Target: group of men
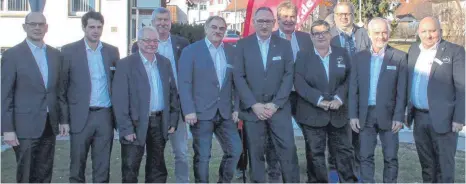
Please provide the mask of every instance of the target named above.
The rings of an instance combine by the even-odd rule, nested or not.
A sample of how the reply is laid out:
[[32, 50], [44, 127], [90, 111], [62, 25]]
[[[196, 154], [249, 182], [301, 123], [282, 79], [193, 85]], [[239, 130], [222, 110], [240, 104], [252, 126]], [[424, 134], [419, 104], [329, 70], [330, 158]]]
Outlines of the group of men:
[[205, 23], [206, 38], [191, 44], [184, 38], [170, 34], [171, 24], [170, 12], [164, 8], [156, 8], [152, 15], [152, 25], [140, 29], [134, 53], [120, 60], [118, 48], [100, 41], [105, 18], [98, 12], [88, 12], [82, 18], [83, 39], [66, 45], [59, 51], [45, 44], [43, 38], [49, 28], [42, 13], [29, 13], [23, 26], [28, 37], [21, 43], [5, 52], [1, 64], [2, 132], [6, 143], [13, 146], [17, 161], [17, 182], [51, 182], [56, 135], [70, 136], [70, 182], [86, 182], [85, 175], [87, 156], [90, 148], [92, 163], [92, 182], [109, 182], [110, 158], [113, 142], [113, 130], [117, 129], [120, 137], [122, 166], [122, 182], [137, 183], [142, 158], [146, 153], [145, 182], [162, 183], [168, 181], [164, 151], [166, 143], [170, 139], [175, 159], [176, 183], [189, 183], [187, 125], [193, 136], [193, 169], [195, 182], [209, 183], [209, 167], [213, 134], [217, 139], [224, 153], [219, 168], [218, 182], [232, 182], [243, 146], [235, 123], [242, 119], [247, 139], [251, 182], [301, 182], [292, 123], [292, 116], [302, 129], [305, 140], [308, 182], [328, 182], [325, 153], [327, 144], [329, 153], [328, 164], [337, 170], [341, 182], [374, 182], [374, 153], [378, 135], [382, 144], [384, 161], [383, 182], [397, 182], [398, 166], [398, 131], [414, 122], [414, 137], [422, 168], [423, 182], [454, 182], [455, 157], [458, 134], [464, 126], [464, 72], [465, 48], [443, 40], [439, 21], [432, 17], [424, 18], [419, 25], [418, 32], [421, 42], [413, 44], [407, 54], [388, 45], [390, 26], [384, 18], [373, 18], [368, 25], [368, 31], [354, 25], [354, 6], [346, 2], [337, 3], [334, 10], [336, 26], [332, 28], [323, 20], [313, 21], [310, 34], [295, 30], [297, 7], [287, 0], [277, 7], [278, 31], [272, 32], [276, 20], [270, 7], [262, 7], [255, 10], [253, 21], [256, 33], [238, 41], [235, 47], [221, 42], [228, 26], [222, 17], [210, 16]]

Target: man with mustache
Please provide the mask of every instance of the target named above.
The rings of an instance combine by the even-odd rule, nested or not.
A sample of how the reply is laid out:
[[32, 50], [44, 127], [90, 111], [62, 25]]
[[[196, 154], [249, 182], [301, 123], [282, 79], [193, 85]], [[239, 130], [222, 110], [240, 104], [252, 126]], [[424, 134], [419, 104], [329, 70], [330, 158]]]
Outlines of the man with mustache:
[[[284, 1], [277, 6], [277, 20], [279, 27], [279, 29], [273, 32], [273, 34], [290, 41], [293, 53], [293, 60], [295, 60], [297, 52], [301, 50], [308, 50], [313, 47], [310, 35], [308, 33], [296, 30], [297, 17], [298, 9], [291, 1]], [[281, 175], [279, 162], [269, 135], [268, 134], [266, 155], [267, 167], [267, 171], [269, 178], [269, 182], [281, 182]], [[291, 93], [289, 97], [293, 119], [296, 115], [296, 109], [297, 95], [295, 90], [293, 86]], [[306, 155], [307, 163], [309, 168], [310, 161], [309, 155]]]
[[61, 82], [60, 80], [61, 89], [59, 95], [60, 108], [63, 113], [67, 129], [70, 128], [70, 174], [69, 181], [72, 183], [86, 183], [85, 172], [88, 152], [91, 147], [92, 169], [93, 167], [92, 181], [96, 183], [109, 182], [110, 164], [110, 159], [114, 135], [114, 116], [111, 107], [111, 82], [113, 78], [113, 73], [115, 69], [115, 64], [119, 59], [119, 52], [117, 48], [101, 41], [100, 40], [102, 34], [104, 22], [104, 18], [100, 12], [91, 11], [83, 15], [82, 20], [82, 27], [84, 34], [84, 38], [78, 41], [66, 45], [62, 47], [63, 61], [63, 66], [60, 74]]
[[[356, 26], [354, 23], [354, 5], [350, 2], [339, 2], [334, 8], [334, 18], [336, 26], [331, 29], [330, 32], [332, 36], [331, 43], [332, 47], [333, 46], [341, 47], [346, 49], [351, 59], [357, 52], [370, 48], [370, 40], [368, 36], [367, 32], [364, 28]], [[355, 162], [354, 167], [356, 175], [359, 176], [359, 148], [359, 141], [358, 134], [352, 131], [348, 127], [348, 131], [353, 133], [350, 133], [350, 137], [352, 141], [352, 148], [354, 152], [354, 160]], [[334, 154], [330, 150], [330, 156], [328, 160], [330, 168], [334, 168], [335, 163]]]
[[238, 40], [235, 67], [234, 80], [241, 100], [240, 105], [240, 119], [244, 120], [249, 152], [251, 175], [251, 182], [260, 182], [262, 183], [266, 181], [264, 159], [267, 133], [271, 136], [272, 141], [280, 163], [282, 176], [284, 182], [299, 182], [299, 169], [293, 130], [291, 119], [291, 107], [288, 99], [292, 88], [294, 67], [292, 49], [289, 41], [272, 34], [272, 29], [275, 22], [272, 10], [267, 7], [260, 7], [255, 11], [253, 21], [256, 33], [239, 41]]
[[329, 140], [329, 148], [331, 152], [335, 153], [336, 165], [340, 183], [358, 182], [353, 170], [351, 144], [348, 138], [349, 136], [347, 116], [347, 95], [349, 76], [351, 66], [349, 57], [345, 49], [330, 45], [330, 27], [328, 23], [322, 20], [317, 20], [311, 26], [311, 34], [314, 47], [313, 51], [302, 51], [298, 52], [296, 62], [294, 78], [295, 88], [299, 96], [297, 104], [297, 119], [301, 126], [305, 138], [309, 148], [306, 153], [311, 155], [311, 163], [308, 169], [308, 182], [328, 183], [328, 174], [325, 159], [326, 140]]
[[408, 112], [407, 125], [409, 127], [414, 119], [414, 138], [418, 155], [421, 165], [423, 182], [430, 183], [452, 183], [456, 180], [454, 176], [455, 170], [455, 159], [458, 137], [458, 132], [462, 130], [465, 123], [465, 85], [464, 81], [465, 77], [465, 48], [442, 39], [442, 31], [440, 23], [436, 18], [430, 17], [426, 17], [419, 22], [418, 33], [422, 43], [414, 43], [410, 48], [408, 52], [408, 68], [409, 72], [408, 87]]
[[196, 42], [184, 49], [180, 59], [179, 82], [180, 95], [181, 103], [186, 122], [191, 125], [190, 127], [193, 137], [193, 145], [194, 155], [193, 164], [195, 183], [209, 183], [209, 163], [211, 155], [212, 139], [214, 133], [221, 146], [224, 153], [219, 169], [219, 183], [228, 183], [232, 180], [242, 149], [241, 140], [237, 131], [238, 113], [238, 100], [233, 84], [233, 65], [235, 54], [234, 49], [231, 45], [225, 44], [222, 41], [227, 28], [226, 22], [222, 17], [216, 16], [211, 16], [206, 21], [204, 26], [206, 35], [205, 39]]
[[368, 25], [371, 47], [356, 54], [353, 59], [358, 62], [353, 62], [351, 74], [348, 99], [349, 103], [349, 114], [351, 127], [354, 132], [359, 133], [361, 149], [360, 151], [361, 161], [361, 182], [370, 183], [375, 183], [374, 176], [374, 153], [377, 142], [377, 134], [381, 141], [384, 160], [383, 179], [383, 183], [396, 183], [398, 174], [398, 150], [399, 144], [398, 131], [403, 127], [402, 123], [405, 117], [407, 78], [407, 61], [406, 53], [391, 47], [388, 44], [390, 32], [390, 27], [389, 22], [385, 19], [376, 17], [371, 20]]
[[167, 169], [165, 164], [164, 151], [169, 134], [173, 134], [177, 126], [180, 111], [180, 107], [176, 85], [171, 65], [169, 60], [157, 53], [159, 38], [158, 33], [156, 29], [148, 26], [139, 30], [138, 35], [139, 52], [131, 55], [117, 62], [117, 67], [112, 85], [112, 101], [119, 133], [121, 146], [122, 168], [122, 183], [137, 183], [138, 179], [140, 164], [145, 151], [147, 152], [145, 170], [145, 183], [165, 183], [167, 180]]
[[37, 12], [31, 12], [25, 18], [25, 22], [22, 27], [26, 33], [26, 39], [22, 42], [4, 52], [1, 61], [1, 129], [5, 143], [13, 147], [15, 153], [17, 165], [16, 172], [16, 181], [19, 183], [50, 183], [52, 178], [56, 135], [60, 133], [63, 137], [67, 132], [64, 124], [66, 122], [59, 113], [60, 112], [57, 98], [59, 79], [59, 71], [62, 62], [60, 52], [56, 49], [44, 43], [44, 37], [48, 30], [48, 26], [44, 14]]

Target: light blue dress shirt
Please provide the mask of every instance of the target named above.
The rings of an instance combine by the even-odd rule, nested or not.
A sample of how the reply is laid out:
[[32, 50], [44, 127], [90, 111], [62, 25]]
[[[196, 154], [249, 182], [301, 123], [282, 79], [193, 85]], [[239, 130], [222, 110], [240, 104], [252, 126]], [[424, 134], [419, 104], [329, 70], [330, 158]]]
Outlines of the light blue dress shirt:
[[46, 88], [47, 90], [48, 82], [48, 63], [46, 53], [46, 45], [44, 44], [43, 43], [42, 47], [38, 47], [31, 42], [27, 39], [26, 40], [26, 41], [30, 49], [37, 64], [39, 69], [42, 76], [43, 81]]
[[378, 53], [375, 53], [371, 47], [371, 53], [370, 72], [370, 85], [368, 101], [368, 105], [376, 105], [377, 86], [378, 86], [379, 77], [381, 69], [385, 52], [385, 48], [381, 49]]
[[102, 48], [102, 44], [100, 41], [95, 51], [90, 47], [86, 39], [84, 39], [85, 41], [86, 50], [89, 72], [90, 73], [91, 85], [90, 106], [101, 107], [110, 107], [111, 103], [107, 78], [107, 76], [103, 62], [104, 62], [101, 53]]
[[258, 37], [260, 36], [257, 36], [258, 42], [259, 47], [260, 49], [262, 60], [264, 66], [264, 70], [266, 70], [267, 64], [267, 59], [269, 47], [271, 37], [269, 37], [269, 38], [265, 40], [262, 40]]
[[227, 65], [224, 49], [224, 45], [222, 41], [219, 46], [216, 48], [206, 37], [205, 40], [207, 47], [209, 50], [212, 60], [214, 63], [215, 68], [218, 81], [219, 81], [220, 88], [221, 90], [222, 86], [224, 80], [226, 68], [226, 63]]
[[[293, 55], [294, 61], [296, 60], [296, 56], [298, 51], [300, 50], [298, 42], [296, 37], [295, 30], [292, 34], [291, 41], [290, 39]], [[279, 28], [279, 33], [280, 37], [286, 39], [286, 36], [284, 32], [282, 32]]]
[[421, 44], [419, 45], [420, 53], [415, 65], [412, 81], [411, 92], [411, 101], [416, 108], [421, 109], [428, 110], [429, 108], [428, 98], [427, 94], [431, 68], [437, 51], [438, 43], [431, 48], [425, 49]]
[[154, 60], [151, 62], [146, 59], [140, 51], [139, 52], [139, 53], [146, 71], [149, 81], [151, 91], [150, 94], [150, 110], [151, 112], [158, 111], [162, 111], [164, 108], [163, 88], [162, 83], [157, 65], [157, 61], [155, 56], [154, 55]]
[[158, 53], [165, 57], [169, 59], [171, 64], [172, 70], [177, 88], [178, 86], [177, 75], [177, 71], [175, 59], [171, 40], [171, 36], [170, 35], [166, 41], [162, 41], [160, 40], [158, 47]]

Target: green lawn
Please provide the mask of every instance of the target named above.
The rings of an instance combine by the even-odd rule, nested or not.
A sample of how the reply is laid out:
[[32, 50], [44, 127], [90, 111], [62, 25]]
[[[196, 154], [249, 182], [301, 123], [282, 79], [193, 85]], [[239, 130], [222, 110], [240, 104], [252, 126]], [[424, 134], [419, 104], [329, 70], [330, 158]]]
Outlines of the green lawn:
[[[420, 165], [414, 145], [405, 144], [401, 144], [399, 152], [399, 175], [398, 182], [408, 183], [415, 182], [422, 182], [421, 176]], [[57, 183], [68, 183], [69, 163], [69, 141], [57, 141], [54, 170], [52, 182]], [[11, 183], [15, 182], [15, 172], [16, 164], [13, 150], [10, 149], [2, 153], [1, 158], [2, 161], [1, 166], [1, 183]], [[111, 177], [110, 182], [116, 183], [121, 182], [121, 169], [120, 144], [115, 140], [112, 154], [111, 171]], [[218, 177], [218, 169], [222, 154], [221, 149], [217, 141], [213, 141], [214, 143], [212, 150], [212, 154], [210, 172], [210, 182], [216, 182]], [[458, 151], [456, 155], [456, 182], [461, 183], [465, 183], [465, 156], [464, 152]], [[304, 142], [303, 139], [298, 137], [296, 140], [296, 144], [298, 147], [298, 152], [301, 178], [301, 182], [305, 182], [306, 178]], [[173, 175], [174, 171], [173, 167], [174, 157], [171, 151], [171, 146], [167, 144], [166, 154], [166, 158], [169, 175], [168, 182], [176, 182]], [[383, 163], [381, 148], [377, 146], [376, 155], [376, 181], [381, 182]], [[91, 170], [90, 159], [88, 162], [88, 167], [86, 170], [86, 178], [88, 182], [91, 182]], [[144, 160], [140, 171], [139, 182], [144, 182]], [[242, 182], [242, 180], [236, 179], [232, 182]], [[192, 171], [191, 173], [191, 181], [193, 181]], [[193, 155], [192, 149], [190, 148], [191, 155]], [[190, 163], [192, 163], [192, 158], [190, 158]]]

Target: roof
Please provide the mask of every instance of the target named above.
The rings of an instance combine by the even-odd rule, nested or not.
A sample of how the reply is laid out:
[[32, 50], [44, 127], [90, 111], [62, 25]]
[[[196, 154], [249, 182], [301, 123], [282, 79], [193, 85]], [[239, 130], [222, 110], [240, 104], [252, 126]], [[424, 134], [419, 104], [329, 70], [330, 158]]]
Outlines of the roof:
[[244, 10], [246, 9], [248, 4], [248, 0], [231, 0], [231, 1], [228, 5], [224, 11], [234, 12], [235, 10], [235, 2], [236, 4], [236, 10], [239, 11]]
[[415, 19], [419, 20], [423, 18], [432, 14], [432, 0], [408, 0], [410, 1], [401, 2], [401, 5], [396, 9], [395, 14], [397, 18], [404, 17], [407, 15], [412, 15]]

